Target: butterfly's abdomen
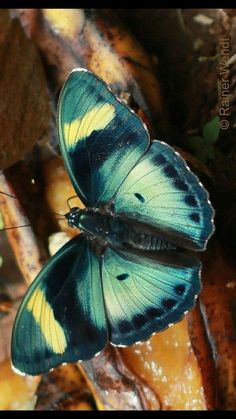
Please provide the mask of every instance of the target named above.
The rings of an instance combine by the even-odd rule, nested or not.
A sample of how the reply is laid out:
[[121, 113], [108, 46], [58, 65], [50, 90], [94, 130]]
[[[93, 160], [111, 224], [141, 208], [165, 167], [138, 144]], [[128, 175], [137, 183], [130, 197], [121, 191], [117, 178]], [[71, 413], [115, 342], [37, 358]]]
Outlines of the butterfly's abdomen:
[[119, 217], [115, 217], [110, 219], [110, 229], [113, 239], [114, 240], [112, 244], [120, 247], [131, 247], [137, 249], [150, 251], [171, 249], [175, 249], [177, 247], [163, 240], [157, 236], [152, 234], [138, 224], [130, 222]]
[[133, 223], [120, 217], [115, 217], [110, 214], [102, 214], [98, 211], [90, 210], [82, 210], [76, 227], [80, 228], [83, 232], [91, 238], [96, 239], [104, 244], [110, 244], [112, 247], [123, 248], [131, 247], [137, 249], [151, 251], [173, 249], [177, 248], [176, 247], [158, 237], [143, 229], [139, 224]]
[[125, 246], [132, 247], [138, 249], [150, 251], [160, 250], [175, 249], [176, 247], [154, 235], [153, 235], [146, 233], [141, 232], [131, 228], [127, 228], [126, 232], [126, 236], [124, 241], [123, 244]]

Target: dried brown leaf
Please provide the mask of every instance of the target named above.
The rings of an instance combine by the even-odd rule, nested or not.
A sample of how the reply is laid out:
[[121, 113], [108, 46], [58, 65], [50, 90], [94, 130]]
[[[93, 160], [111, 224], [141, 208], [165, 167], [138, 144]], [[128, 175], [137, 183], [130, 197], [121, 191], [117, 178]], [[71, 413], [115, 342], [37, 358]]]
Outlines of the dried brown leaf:
[[[209, 325], [205, 313], [204, 308], [199, 300], [194, 308], [188, 315], [188, 327], [191, 343], [196, 357], [198, 362], [199, 368], [201, 372], [204, 391], [207, 409], [210, 410], [217, 408], [217, 396], [216, 367], [214, 355], [214, 350], [212, 340], [209, 333]], [[201, 294], [200, 297], [201, 300]]]
[[216, 240], [211, 242], [208, 252], [202, 259], [208, 258], [203, 273], [203, 290], [201, 295], [201, 299], [205, 307], [205, 316], [208, 321], [208, 333], [212, 340], [214, 347], [215, 357], [217, 369], [218, 399], [218, 407], [222, 409], [236, 409], [236, 360], [235, 356], [236, 350], [236, 325], [235, 321], [236, 295], [236, 268], [234, 263], [228, 258], [220, 244]]
[[36, 410], [93, 410], [95, 407], [92, 395], [80, 371], [75, 364], [69, 364], [57, 368], [47, 374], [43, 374], [42, 380], [38, 388], [37, 393], [38, 398], [37, 401]]
[[50, 115], [50, 111], [47, 93], [47, 87], [44, 72], [39, 54], [32, 42], [26, 35], [20, 24], [19, 19], [11, 19], [7, 10], [0, 10], [0, 66], [1, 70], [0, 85], [0, 123], [1, 137], [0, 160], [0, 168], [4, 169], [22, 158], [33, 146], [43, 133], [48, 126]]
[[188, 332], [187, 319], [185, 318], [180, 322], [170, 327], [165, 331], [157, 333], [145, 342], [139, 343], [127, 348], [120, 349], [125, 362], [132, 370], [137, 375], [142, 378], [158, 397], [160, 404], [162, 410], [206, 410], [206, 403], [201, 373], [197, 360], [192, 347]]
[[128, 366], [125, 365], [117, 349], [113, 347], [109, 346], [92, 360], [84, 362], [78, 365], [84, 373], [86, 378], [95, 398], [99, 410], [159, 410], [160, 407], [158, 398], [148, 384], [130, 370]]
[[[42, 260], [44, 255], [39, 245], [38, 240], [30, 225], [24, 228], [19, 228], [7, 230], [8, 238], [14, 252], [17, 263], [28, 286], [33, 280], [42, 267]], [[18, 199], [12, 199], [5, 195], [0, 194], [1, 211], [4, 219], [5, 226], [10, 227], [27, 225], [30, 224], [29, 218], [27, 216], [22, 205]], [[4, 174], [0, 174], [0, 190], [12, 195], [15, 196], [15, 190]], [[14, 181], [17, 183], [17, 176]]]

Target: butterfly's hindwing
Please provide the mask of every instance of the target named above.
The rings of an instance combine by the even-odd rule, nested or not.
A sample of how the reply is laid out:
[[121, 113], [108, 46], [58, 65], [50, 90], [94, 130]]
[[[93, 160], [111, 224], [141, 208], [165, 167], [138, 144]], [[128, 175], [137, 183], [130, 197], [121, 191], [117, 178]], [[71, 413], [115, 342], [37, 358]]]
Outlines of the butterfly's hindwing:
[[93, 251], [84, 236], [80, 235], [66, 243], [53, 258], [47, 263], [29, 289], [22, 303], [15, 322], [12, 343], [12, 364], [18, 370], [31, 375], [40, 374], [64, 362], [68, 363], [91, 358], [105, 346], [108, 340], [99, 264], [99, 259]]
[[214, 211], [208, 199], [208, 194], [201, 184], [196, 176], [190, 171], [182, 158], [168, 145], [159, 141], [153, 141], [148, 150], [141, 160], [130, 172], [122, 184], [114, 198], [114, 211], [122, 216], [134, 219], [138, 222], [151, 226], [155, 229], [154, 233], [161, 238], [179, 246], [195, 250], [203, 250], [209, 238], [213, 231], [213, 220]]
[[196, 297], [199, 293], [201, 288], [200, 277], [201, 264], [199, 260], [191, 256], [173, 251], [164, 251], [154, 254], [150, 254], [143, 252], [125, 251], [115, 250], [108, 248], [105, 252], [102, 269], [102, 279], [106, 311], [108, 320], [110, 340], [112, 344], [128, 346], [138, 341], [146, 340], [154, 332], [160, 331], [166, 328], [172, 323], [179, 321], [194, 304]]
[[58, 117], [60, 144], [64, 160], [73, 185], [83, 202], [89, 206], [96, 206], [100, 203], [108, 201], [114, 194], [128, 173], [144, 153], [149, 143], [149, 136], [140, 118], [116, 98], [103, 81], [90, 72], [82, 69], [78, 69], [72, 72], [65, 83], [59, 99]]

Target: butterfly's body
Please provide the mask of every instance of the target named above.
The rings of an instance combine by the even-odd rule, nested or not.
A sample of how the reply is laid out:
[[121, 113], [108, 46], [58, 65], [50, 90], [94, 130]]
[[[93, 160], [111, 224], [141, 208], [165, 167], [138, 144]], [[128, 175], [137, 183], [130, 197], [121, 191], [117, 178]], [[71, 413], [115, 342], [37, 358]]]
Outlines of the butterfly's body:
[[76, 192], [87, 209], [72, 208], [66, 217], [70, 226], [78, 229], [82, 232], [67, 243], [50, 259], [30, 287], [23, 300], [14, 324], [12, 343], [12, 361], [15, 368], [31, 375], [40, 374], [62, 363], [90, 359], [110, 342], [115, 345], [126, 346], [149, 338], [152, 333], [160, 331], [177, 322], [192, 308], [201, 288], [201, 262], [188, 251], [205, 250], [207, 242], [214, 231], [213, 217], [214, 212], [205, 189], [180, 156], [166, 143], [156, 140], [151, 142], [146, 128], [139, 117], [115, 97], [105, 83], [95, 75], [83, 69], [75, 69], [67, 79], [60, 95], [58, 113], [59, 141], [66, 168]]
[[[83, 232], [88, 239], [99, 243], [101, 247], [110, 246], [114, 248], [128, 249], [130, 248], [150, 251], [154, 251], [170, 249], [175, 249], [177, 247], [160, 238], [156, 234], [152, 234], [152, 230], [143, 224], [116, 215], [110, 210], [105, 209], [103, 207], [100, 209], [86, 209], [72, 208], [70, 212], [66, 215], [69, 225], [74, 228], [77, 228]], [[107, 208], [111, 208], [110, 204]]]

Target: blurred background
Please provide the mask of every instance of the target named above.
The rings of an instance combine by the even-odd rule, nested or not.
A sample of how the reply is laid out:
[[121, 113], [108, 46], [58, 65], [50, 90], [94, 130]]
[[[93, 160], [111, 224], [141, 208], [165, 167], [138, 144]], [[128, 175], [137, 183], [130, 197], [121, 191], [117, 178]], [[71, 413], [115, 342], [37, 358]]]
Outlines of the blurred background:
[[[25, 225], [29, 226], [0, 231], [0, 410], [197, 410], [236, 410], [236, 265], [236, 20], [236, 9], [0, 9], [0, 229]], [[196, 305], [181, 322], [154, 336], [149, 340], [123, 349], [108, 346], [99, 356], [90, 361], [60, 367], [39, 377], [21, 377], [11, 370], [10, 353], [11, 332], [16, 311], [27, 288], [49, 257], [76, 233], [70, 229], [65, 221], [57, 221], [53, 212], [64, 213], [68, 210], [66, 199], [75, 194], [64, 168], [57, 143], [56, 107], [61, 87], [71, 70], [77, 67], [87, 68], [105, 80], [116, 94], [138, 113], [150, 130], [151, 137], [168, 142], [182, 155], [210, 193], [211, 200], [216, 212], [216, 231], [209, 243], [207, 251], [200, 255], [204, 265], [202, 276], [203, 289]], [[78, 206], [84, 205], [78, 200]]]

